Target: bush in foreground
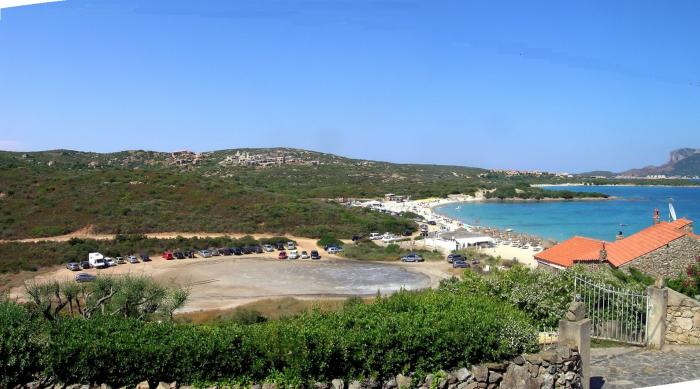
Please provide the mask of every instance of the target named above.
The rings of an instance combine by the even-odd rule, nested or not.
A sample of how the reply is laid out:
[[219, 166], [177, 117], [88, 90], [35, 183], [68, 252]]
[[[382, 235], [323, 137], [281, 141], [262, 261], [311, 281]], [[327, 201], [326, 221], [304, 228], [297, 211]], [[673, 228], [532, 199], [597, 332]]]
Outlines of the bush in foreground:
[[[315, 311], [293, 318], [248, 325], [196, 326], [169, 322], [157, 323], [117, 317], [102, 316], [89, 320], [70, 318], [53, 322], [47, 331], [31, 326], [32, 336], [43, 336], [45, 340], [40, 349], [27, 351], [30, 360], [40, 360], [45, 373], [62, 382], [107, 383], [120, 386], [139, 382], [145, 379], [197, 383], [227, 380], [261, 380], [271, 378], [297, 382], [310, 382], [335, 378], [382, 377], [401, 372], [415, 371], [423, 373], [466, 364], [500, 360], [536, 348], [535, 328], [523, 313], [492, 298], [431, 291], [418, 292], [401, 292], [386, 298], [378, 298], [373, 304], [351, 304], [341, 311], [325, 313]], [[16, 309], [9, 304], [1, 309]], [[19, 321], [30, 323], [28, 316]]]

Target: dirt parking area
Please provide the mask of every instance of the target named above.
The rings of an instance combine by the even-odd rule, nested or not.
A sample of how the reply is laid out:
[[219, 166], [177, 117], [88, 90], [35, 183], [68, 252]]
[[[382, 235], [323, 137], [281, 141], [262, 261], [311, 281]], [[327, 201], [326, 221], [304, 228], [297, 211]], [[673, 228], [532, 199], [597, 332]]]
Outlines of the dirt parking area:
[[[191, 290], [190, 299], [181, 312], [231, 308], [262, 299], [282, 297], [311, 298], [343, 297], [352, 295], [369, 296], [377, 293], [388, 294], [404, 288], [414, 290], [436, 286], [441, 279], [449, 277], [451, 267], [445, 262], [406, 263], [394, 262], [379, 262], [344, 259], [321, 252], [322, 260], [277, 260], [278, 251], [268, 253], [238, 256], [224, 256], [176, 260], [165, 260], [158, 257], [149, 262], [119, 265], [106, 269], [88, 269], [83, 272], [99, 275], [137, 274], [150, 276], [164, 284], [186, 286]], [[71, 281], [77, 273], [61, 268], [36, 276], [35, 280], [40, 282], [52, 279]], [[11, 289], [11, 297], [23, 298], [24, 290], [21, 286]], [[300, 250], [310, 251], [315, 245], [304, 245], [304, 241], [298, 241]]]

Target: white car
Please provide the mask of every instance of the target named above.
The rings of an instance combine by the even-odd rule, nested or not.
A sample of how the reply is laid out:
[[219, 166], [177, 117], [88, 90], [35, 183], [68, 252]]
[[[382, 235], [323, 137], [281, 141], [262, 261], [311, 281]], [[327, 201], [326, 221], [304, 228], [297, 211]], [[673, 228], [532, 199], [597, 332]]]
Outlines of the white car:
[[385, 243], [390, 243], [395, 241], [399, 238], [397, 236], [391, 235], [386, 235], [382, 238], [382, 242]]
[[296, 248], [295, 243], [291, 241], [288, 241], [286, 246], [288, 250], [295, 250]]
[[380, 234], [376, 232], [372, 232], [371, 234], [370, 232], [369, 239], [372, 240], [377, 240], [381, 239], [381, 235]]
[[270, 244], [267, 244], [263, 245], [263, 250], [267, 252], [271, 252], [274, 251], [274, 247]]
[[327, 252], [330, 254], [337, 254], [343, 251], [344, 250], [340, 247], [334, 247], [336, 246], [328, 248]]
[[299, 254], [298, 254], [297, 250], [290, 250], [289, 252], [288, 259], [292, 260], [297, 259], [299, 258]]
[[302, 251], [300, 256], [302, 260], [303, 259], [309, 259], [310, 257], [308, 253], [306, 252], [308, 251]]
[[106, 264], [108, 267], [112, 267], [117, 265], [116, 261], [113, 259], [115, 258], [107, 257], [104, 259]]

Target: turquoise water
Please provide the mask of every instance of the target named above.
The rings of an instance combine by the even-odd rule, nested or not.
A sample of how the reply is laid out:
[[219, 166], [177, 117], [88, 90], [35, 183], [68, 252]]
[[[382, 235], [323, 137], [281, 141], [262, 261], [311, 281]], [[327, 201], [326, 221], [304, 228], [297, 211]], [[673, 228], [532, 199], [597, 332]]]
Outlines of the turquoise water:
[[668, 199], [673, 198], [673, 203], [678, 217], [686, 217], [692, 220], [700, 221], [700, 187], [634, 187], [582, 186], [580, 187], [550, 187], [546, 189], [561, 190], [592, 191], [605, 193], [620, 198], [615, 200], [595, 201], [517, 202], [489, 202], [449, 204], [434, 208], [436, 212], [472, 225], [476, 224], [495, 227], [503, 229], [511, 228], [515, 231], [561, 241], [576, 235], [586, 236], [613, 241], [618, 230], [622, 230], [626, 236], [652, 225], [654, 208], [659, 209], [662, 220], [668, 220]]

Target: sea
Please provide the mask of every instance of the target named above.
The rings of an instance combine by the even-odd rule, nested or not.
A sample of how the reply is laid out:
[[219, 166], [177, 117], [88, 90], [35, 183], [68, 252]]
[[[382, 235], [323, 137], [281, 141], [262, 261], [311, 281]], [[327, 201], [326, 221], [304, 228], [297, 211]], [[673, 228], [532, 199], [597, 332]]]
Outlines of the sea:
[[669, 220], [669, 200], [673, 204], [678, 218], [683, 217], [700, 222], [700, 187], [644, 186], [552, 186], [545, 189], [596, 192], [606, 193], [616, 198], [611, 200], [551, 201], [529, 202], [469, 202], [444, 204], [433, 209], [439, 214], [453, 218], [467, 224], [494, 227], [537, 236], [547, 239], [561, 241], [577, 235], [613, 241], [620, 230], [626, 236], [652, 225], [654, 210], [658, 209], [662, 220]]

